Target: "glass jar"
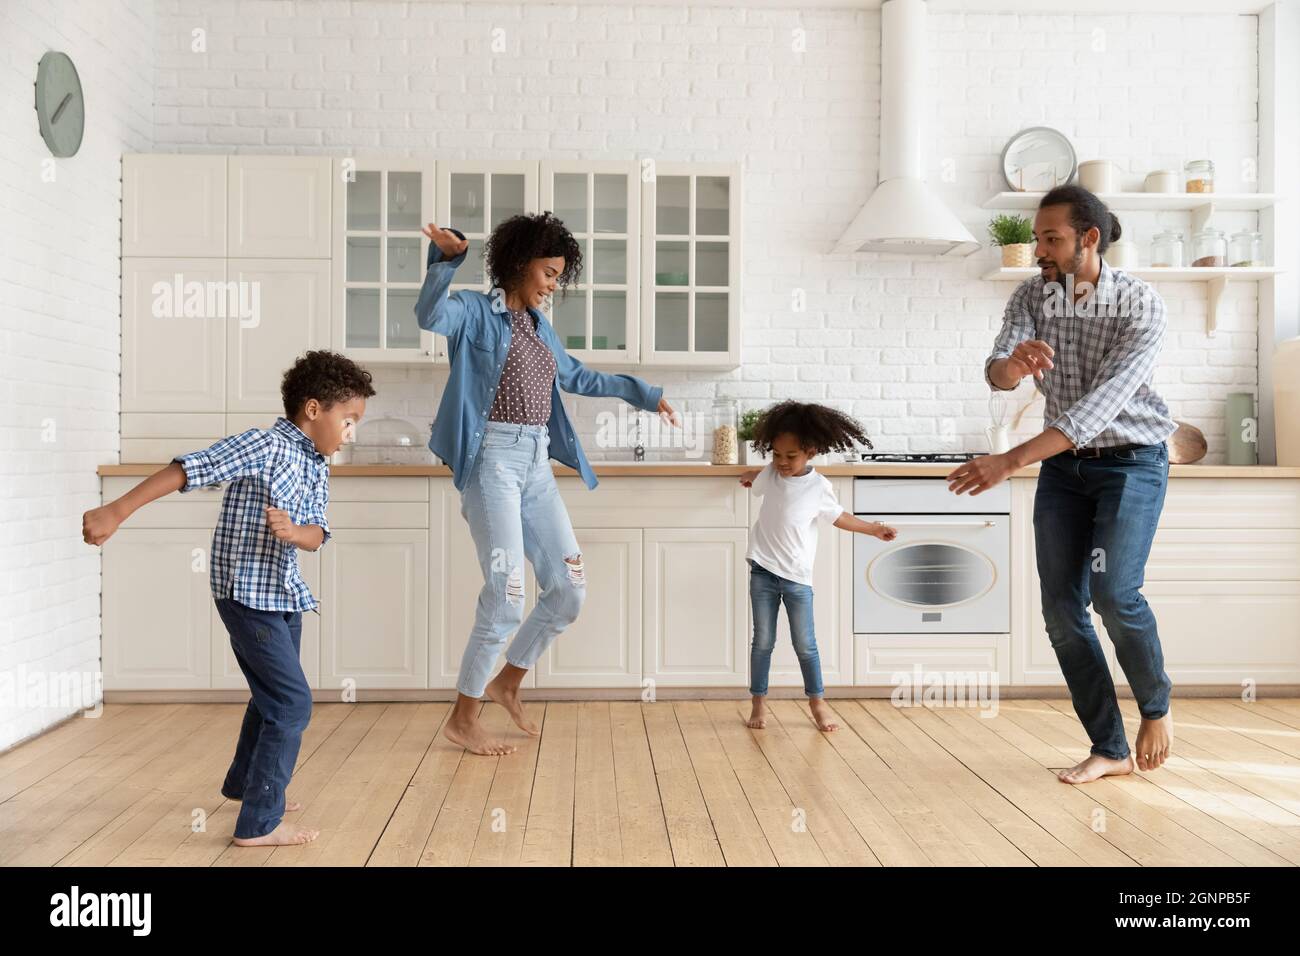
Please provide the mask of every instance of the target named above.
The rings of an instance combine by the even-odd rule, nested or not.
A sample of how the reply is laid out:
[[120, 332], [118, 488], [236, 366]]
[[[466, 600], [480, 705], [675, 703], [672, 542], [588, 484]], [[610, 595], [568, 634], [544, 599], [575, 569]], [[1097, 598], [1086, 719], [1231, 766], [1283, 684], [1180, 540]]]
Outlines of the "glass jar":
[[1193, 234], [1192, 239], [1191, 267], [1223, 267], [1227, 260], [1227, 243], [1223, 231], [1211, 228], [1207, 228]]
[[1156, 268], [1181, 268], [1183, 264], [1183, 236], [1181, 232], [1170, 230], [1158, 233], [1153, 237], [1151, 253], [1151, 267]]
[[734, 465], [738, 463], [738, 419], [737, 402], [729, 399], [719, 399], [714, 401], [712, 406], [713, 428], [713, 437], [711, 462], [715, 465]]
[[1190, 193], [1212, 193], [1214, 189], [1214, 163], [1209, 160], [1196, 160], [1185, 163], [1185, 192]]
[[1259, 231], [1242, 230], [1232, 236], [1228, 261], [1234, 267], [1257, 267], [1264, 266], [1262, 235]]

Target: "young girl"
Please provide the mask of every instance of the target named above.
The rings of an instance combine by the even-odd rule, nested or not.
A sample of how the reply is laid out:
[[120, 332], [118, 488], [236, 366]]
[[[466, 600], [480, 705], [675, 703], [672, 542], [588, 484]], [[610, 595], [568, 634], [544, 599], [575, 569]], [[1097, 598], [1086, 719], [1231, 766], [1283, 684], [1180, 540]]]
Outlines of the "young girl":
[[[486, 268], [494, 287], [489, 295], [469, 290], [448, 294], [455, 270], [465, 260], [468, 243], [463, 233], [429, 224], [424, 232], [430, 241], [427, 273], [415, 310], [421, 327], [447, 337], [451, 368], [428, 445], [451, 469], [485, 580], [459, 673], [457, 702], [443, 730], [448, 740], [478, 755], [508, 754], [516, 748], [490, 736], [478, 722], [479, 699], [485, 696], [504, 707], [523, 731], [536, 736], [539, 728], [525, 716], [518, 696], [522, 679], [555, 638], [575, 619], [584, 601], [586, 582], [580, 549], [549, 463], [552, 458], [578, 471], [590, 489], [597, 483], [560, 400], [559, 389], [587, 396], [613, 396], [672, 421], [675, 415], [660, 389], [631, 376], [595, 372], [568, 354], [540, 309], [549, 296], [577, 280], [583, 266], [580, 246], [561, 221], [548, 212], [509, 218], [496, 227], [485, 245]], [[534, 610], [524, 619], [524, 558], [532, 563], [540, 592]], [[499, 655], [515, 629], [501, 673], [488, 682]]]
[[753, 443], [759, 453], [771, 453], [772, 461], [764, 468], [745, 472], [739, 481], [763, 499], [751, 532], [747, 560], [751, 567], [750, 588], [754, 627], [751, 655], [752, 712], [746, 725], [759, 730], [766, 724], [765, 700], [780, 603], [784, 603], [814, 722], [824, 733], [838, 729], [824, 698], [820, 662], [814, 634], [813, 593], [813, 564], [817, 546], [819, 516], [833, 522], [834, 527], [891, 541], [898, 532], [879, 522], [866, 523], [841, 507], [829, 480], [809, 466], [810, 458], [829, 451], [851, 449], [854, 442], [870, 443], [857, 421], [827, 406], [784, 401], [767, 410], [755, 425]]

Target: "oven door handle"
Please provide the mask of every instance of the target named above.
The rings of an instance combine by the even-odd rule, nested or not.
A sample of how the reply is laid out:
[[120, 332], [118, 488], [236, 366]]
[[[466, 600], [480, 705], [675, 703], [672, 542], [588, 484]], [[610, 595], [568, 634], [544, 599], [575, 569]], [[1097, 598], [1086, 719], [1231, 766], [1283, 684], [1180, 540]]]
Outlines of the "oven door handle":
[[893, 527], [977, 527], [990, 528], [996, 526], [996, 522], [992, 520], [942, 521], [886, 521], [880, 522]]

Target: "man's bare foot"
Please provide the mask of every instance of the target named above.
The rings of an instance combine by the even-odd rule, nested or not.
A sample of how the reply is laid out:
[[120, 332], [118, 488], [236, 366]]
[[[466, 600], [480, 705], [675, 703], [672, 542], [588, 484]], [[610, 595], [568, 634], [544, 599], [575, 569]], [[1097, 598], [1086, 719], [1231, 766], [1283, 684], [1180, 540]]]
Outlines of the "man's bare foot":
[[754, 729], [764, 729], [766, 726], [766, 709], [764, 703], [765, 698], [761, 696], [754, 696], [752, 699], [752, 708], [750, 717], [746, 722], [747, 727]]
[[538, 736], [540, 731], [536, 724], [525, 716], [519, 696], [518, 685], [506, 679], [506, 671], [504, 670], [485, 687], [486, 697], [506, 709], [517, 726], [532, 736]]
[[443, 734], [451, 742], [475, 754], [484, 755], [505, 755], [514, 752], [516, 748], [492, 737], [481, 727], [476, 718], [461, 720], [453, 716], [444, 726]]
[[810, 709], [814, 720], [819, 729], [824, 732], [832, 732], [838, 729], [838, 725], [830, 708], [822, 698], [809, 698]]
[[1058, 778], [1063, 782], [1074, 785], [1090, 782], [1105, 776], [1131, 774], [1134, 768], [1134, 763], [1131, 755], [1121, 760], [1117, 760], [1096, 755], [1092, 755], [1073, 767], [1058, 773]]
[[249, 847], [256, 846], [285, 846], [303, 844], [313, 841], [319, 836], [320, 831], [314, 828], [306, 827], [286, 821], [282, 821], [275, 829], [264, 835], [253, 838], [234, 838], [234, 843], [239, 846]]
[[1166, 761], [1170, 753], [1173, 740], [1173, 727], [1171, 713], [1167, 712], [1163, 717], [1156, 719], [1142, 718], [1137, 736], [1135, 755], [1138, 769], [1145, 771], [1157, 769]]

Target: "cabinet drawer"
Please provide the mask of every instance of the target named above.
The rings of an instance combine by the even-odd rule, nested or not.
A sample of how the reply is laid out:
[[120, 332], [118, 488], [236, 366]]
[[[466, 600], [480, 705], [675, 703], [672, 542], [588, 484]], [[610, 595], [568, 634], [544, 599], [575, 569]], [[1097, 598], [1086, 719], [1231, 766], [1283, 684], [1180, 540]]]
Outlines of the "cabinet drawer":
[[336, 502], [331, 500], [325, 512], [331, 528], [424, 529], [428, 527], [429, 513], [427, 500], [422, 502], [371, 501], [367, 502]]
[[1292, 528], [1202, 529], [1161, 527], [1156, 534], [1146, 568], [1146, 580], [1180, 580], [1184, 581], [1226, 579], [1236, 580], [1289, 581], [1300, 580], [1300, 529]]
[[1284, 479], [1209, 479], [1170, 479], [1160, 523], [1160, 528], [1300, 528], [1300, 481]]
[[330, 477], [330, 504], [337, 502], [420, 502], [427, 505], [429, 494], [428, 477]]
[[870, 686], [914, 686], [918, 694], [932, 681], [936, 684], [933, 694], [965, 692], [967, 700], [975, 700], [982, 691], [993, 694], [997, 687], [1010, 681], [1010, 634], [932, 635], [888, 634], [855, 635], [855, 684]]
[[[176, 493], [143, 506], [128, 518], [121, 527], [125, 529], [179, 529], [194, 528], [211, 530], [215, 525], [219, 515], [221, 500], [227, 486], [223, 484], [205, 486], [183, 494]], [[121, 496], [145, 479], [144, 477], [107, 477], [102, 480], [102, 502], [107, 503]]]
[[749, 490], [741, 487], [735, 478], [647, 477], [604, 477], [595, 490], [588, 490], [579, 478], [559, 477], [557, 482], [574, 526], [617, 528], [748, 527], [749, 521]]

